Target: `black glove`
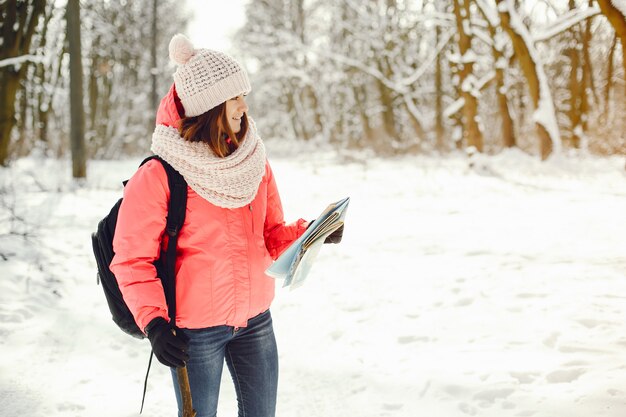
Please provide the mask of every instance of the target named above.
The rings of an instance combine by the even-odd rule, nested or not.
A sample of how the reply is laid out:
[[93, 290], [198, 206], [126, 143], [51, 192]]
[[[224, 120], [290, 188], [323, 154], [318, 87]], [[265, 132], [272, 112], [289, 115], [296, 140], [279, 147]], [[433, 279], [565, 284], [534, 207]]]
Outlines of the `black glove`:
[[146, 332], [152, 346], [152, 350], [159, 361], [163, 364], [169, 367], [183, 367], [189, 358], [186, 352], [188, 348], [188, 337], [183, 334], [180, 330], [175, 335], [173, 326], [161, 317], [159, 317], [152, 320], [146, 328]]
[[328, 236], [327, 237], [324, 242], [326, 244], [337, 244], [341, 242], [343, 234], [344, 229], [344, 225], [341, 225], [338, 229], [333, 232]]
[[[324, 244], [337, 244], [341, 242], [343, 234], [344, 229], [344, 225], [341, 225], [339, 228], [332, 233], [325, 239]], [[307, 227], [307, 229], [316, 221], [312, 219]]]

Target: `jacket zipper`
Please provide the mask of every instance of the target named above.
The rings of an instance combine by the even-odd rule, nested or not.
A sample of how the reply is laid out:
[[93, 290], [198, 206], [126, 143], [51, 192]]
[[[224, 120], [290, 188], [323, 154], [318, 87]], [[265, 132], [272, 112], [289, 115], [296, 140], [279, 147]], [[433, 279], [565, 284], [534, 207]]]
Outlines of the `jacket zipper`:
[[253, 209], [251, 204], [249, 204], [249, 208], [251, 216], [251, 220], [252, 228], [253, 236], [255, 232], [254, 223]]

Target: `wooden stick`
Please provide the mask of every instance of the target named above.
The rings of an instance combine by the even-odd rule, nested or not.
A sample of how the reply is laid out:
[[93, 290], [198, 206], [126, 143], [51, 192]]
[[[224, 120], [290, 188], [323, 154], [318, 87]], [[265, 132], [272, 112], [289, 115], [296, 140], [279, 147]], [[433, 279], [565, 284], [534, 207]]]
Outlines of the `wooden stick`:
[[183, 417], [195, 417], [197, 413], [193, 408], [191, 392], [190, 388], [188, 375], [186, 367], [176, 367], [177, 376], [180, 392], [182, 397], [183, 405]]

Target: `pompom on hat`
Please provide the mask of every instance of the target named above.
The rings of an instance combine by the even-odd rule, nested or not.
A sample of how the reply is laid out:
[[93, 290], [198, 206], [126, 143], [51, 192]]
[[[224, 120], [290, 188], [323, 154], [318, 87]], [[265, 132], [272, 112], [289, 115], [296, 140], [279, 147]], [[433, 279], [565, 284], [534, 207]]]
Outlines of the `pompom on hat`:
[[188, 38], [181, 34], [177, 34], [171, 40], [169, 46], [169, 58], [179, 66], [173, 76], [176, 90], [185, 110], [185, 117], [191, 117], [201, 115], [222, 103], [241, 94], [246, 94], [252, 89], [246, 72], [237, 61], [224, 53], [202, 48], [196, 50]]

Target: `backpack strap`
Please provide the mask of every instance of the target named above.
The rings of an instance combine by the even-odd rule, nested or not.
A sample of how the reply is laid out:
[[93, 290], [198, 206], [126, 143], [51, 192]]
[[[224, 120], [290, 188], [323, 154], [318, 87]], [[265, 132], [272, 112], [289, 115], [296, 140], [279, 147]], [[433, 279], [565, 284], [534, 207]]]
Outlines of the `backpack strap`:
[[170, 198], [166, 229], [169, 239], [166, 254], [166, 265], [167, 277], [164, 281], [166, 298], [170, 318], [175, 325], [176, 306], [175, 287], [177, 244], [180, 229], [184, 224], [187, 202], [187, 184], [182, 175], [175, 170], [166, 162], [162, 161], [163, 165], [168, 173], [168, 178], [170, 189]]
[[[184, 223], [186, 213], [187, 197], [187, 184], [181, 174], [165, 161], [157, 155], [153, 155], [146, 158], [141, 162], [140, 166], [151, 160], [155, 159], [160, 161], [166, 171], [170, 193], [170, 197], [165, 231], [168, 235], [168, 246], [165, 253], [161, 253], [161, 261], [165, 268], [164, 270], [165, 274], [161, 279], [164, 290], [168, 312], [171, 322], [175, 324], [176, 307], [175, 284], [177, 245], [179, 232]], [[153, 356], [153, 351], [151, 350], [148, 366], [144, 382], [143, 393], [140, 411], [141, 415], [144, 405], [148, 378]]]
[[[167, 173], [170, 196], [166, 226], [165, 230], [168, 235], [168, 246], [164, 256], [165, 275], [162, 279], [170, 320], [175, 324], [176, 307], [175, 286], [177, 243], [179, 232], [184, 223], [186, 211], [187, 199], [187, 184], [181, 174], [165, 161], [157, 155], [153, 155], [146, 158], [141, 164], [142, 165], [150, 160], [155, 159], [159, 160]], [[163, 253], [161, 257], [163, 261]]]

